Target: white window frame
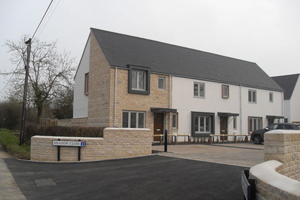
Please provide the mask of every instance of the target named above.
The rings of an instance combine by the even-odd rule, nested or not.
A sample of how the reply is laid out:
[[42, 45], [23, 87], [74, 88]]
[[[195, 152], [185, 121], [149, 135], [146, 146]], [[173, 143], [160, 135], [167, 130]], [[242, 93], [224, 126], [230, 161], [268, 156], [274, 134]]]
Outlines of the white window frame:
[[172, 129], [177, 129], [178, 123], [177, 114], [172, 114]]
[[[132, 73], [132, 80], [131, 78], [132, 83], [130, 84], [132, 84], [132, 88], [131, 89], [133, 90], [146, 91], [146, 87], [147, 87], [146, 85], [147, 81], [146, 83], [147, 76], [147, 72], [142, 70], [133, 70]], [[140, 80], [139, 73], [141, 72], [143, 73], [144, 83], [144, 88], [140, 88], [139, 85], [139, 78]], [[134, 80], [136, 80], [137, 86], [138, 87], [134, 88], [133, 83]], [[133, 73], [136, 72], [136, 79], [133, 78]]]
[[[163, 90], [165, 90], [165, 77], [158, 77], [158, 89]], [[160, 88], [160, 84], [159, 83], [161, 79], [163, 82], [163, 86], [164, 87]]]
[[[133, 128], [129, 126], [131, 126], [131, 114], [134, 113], [136, 114], [136, 127], [134, 128], [145, 128], [146, 115], [145, 112], [135, 111], [123, 111], [122, 114], [122, 128]], [[123, 127], [123, 115], [124, 113], [128, 113], [128, 127]], [[139, 114], [143, 114], [144, 115], [143, 126], [144, 127], [139, 127]]]
[[[193, 93], [194, 97], [199, 98], [205, 98], [205, 83], [199, 82], [194, 82], [193, 87]], [[200, 94], [200, 90], [202, 84], [203, 86], [203, 95]], [[195, 95], [195, 85], [197, 85], [197, 93], [199, 94]]]
[[272, 103], [273, 103], [274, 99], [274, 97], [273, 92], [269, 92], [269, 102]]
[[[198, 131], [197, 129], [195, 133], [199, 134], [200, 133], [211, 133], [212, 129], [211, 120], [212, 122], [211, 117], [212, 116], [200, 115], [202, 116], [197, 116], [198, 124]], [[204, 119], [203, 123], [204, 127], [203, 125], [203, 131], [201, 131], [200, 124], [201, 118], [203, 118]], [[209, 120], [209, 129], [207, 132], [206, 121], [208, 118]]]
[[[257, 103], [257, 92], [258, 91], [249, 89], [248, 92], [248, 102], [251, 103]], [[254, 96], [255, 93], [255, 99], [253, 98]]]

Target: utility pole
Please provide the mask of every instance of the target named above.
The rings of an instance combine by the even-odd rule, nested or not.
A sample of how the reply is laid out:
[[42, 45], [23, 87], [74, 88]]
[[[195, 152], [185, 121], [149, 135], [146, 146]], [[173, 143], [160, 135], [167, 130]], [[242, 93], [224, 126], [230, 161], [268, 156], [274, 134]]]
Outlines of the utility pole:
[[30, 58], [31, 44], [31, 38], [29, 38], [29, 40], [24, 43], [27, 45], [27, 57], [25, 69], [26, 71], [25, 75], [24, 92], [23, 98], [22, 113], [21, 126], [20, 135], [19, 146], [21, 146], [24, 142], [24, 134], [25, 126], [26, 116], [26, 112], [27, 94], [28, 83], [29, 69]]

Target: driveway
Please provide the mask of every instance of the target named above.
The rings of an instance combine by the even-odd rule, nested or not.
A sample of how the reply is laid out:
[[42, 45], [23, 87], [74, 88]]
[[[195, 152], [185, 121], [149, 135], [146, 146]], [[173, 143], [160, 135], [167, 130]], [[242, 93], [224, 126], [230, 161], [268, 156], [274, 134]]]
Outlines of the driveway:
[[182, 158], [195, 160], [226, 164], [232, 165], [239, 166], [251, 167], [257, 164], [264, 162], [264, 145], [256, 145], [251, 142], [247, 143], [224, 143], [226, 144], [219, 143], [211, 144], [213, 145], [207, 144], [189, 144], [191, 145], [184, 144], [172, 145], [168, 145], [168, 153], [164, 153], [164, 145], [157, 145], [153, 146], [153, 151], [161, 155], [172, 157]]
[[80, 199], [147, 199], [151, 200], [156, 199], [178, 199], [227, 200], [241, 199], [243, 195], [240, 185], [240, 177], [243, 167], [212, 163], [179, 158], [156, 155], [144, 157], [85, 163], [43, 163], [23, 161], [15, 159], [4, 159], [5, 162], [22, 192], [25, 196], [27, 200]]

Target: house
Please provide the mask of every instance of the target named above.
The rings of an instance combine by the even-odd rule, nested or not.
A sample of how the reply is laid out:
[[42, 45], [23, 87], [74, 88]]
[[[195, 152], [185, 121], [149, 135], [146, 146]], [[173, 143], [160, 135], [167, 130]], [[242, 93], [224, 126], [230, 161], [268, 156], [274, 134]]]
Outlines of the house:
[[202, 137], [211, 134], [247, 134], [283, 117], [283, 91], [259, 66], [254, 63], [178, 46], [131, 36], [91, 28], [91, 31], [75, 76], [74, 97], [74, 109], [72, 123], [76, 125], [133, 128], [150, 128], [154, 134], [162, 134], [166, 129], [169, 133], [190, 135], [194, 137]]
[[284, 94], [284, 114], [285, 122], [300, 123], [300, 103], [299, 105], [300, 97], [300, 85], [299, 74], [294, 74], [290, 75], [286, 75], [273, 77], [271, 78], [285, 91]]

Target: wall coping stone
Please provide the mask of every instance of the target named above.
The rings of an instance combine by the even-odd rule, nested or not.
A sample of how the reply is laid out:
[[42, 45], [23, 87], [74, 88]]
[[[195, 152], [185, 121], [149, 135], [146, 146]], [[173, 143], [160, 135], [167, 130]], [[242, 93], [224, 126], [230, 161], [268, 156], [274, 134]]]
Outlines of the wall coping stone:
[[148, 128], [121, 128], [109, 127], [104, 129], [105, 130], [128, 130], [139, 131], [137, 130], [142, 131], [140, 130], [145, 131], [150, 130], [148, 131], [152, 130]]
[[69, 136], [71, 137], [61, 136], [46, 136], [36, 135], [32, 137], [35, 138], [48, 138], [59, 139], [74, 140], [83, 140], [88, 139], [99, 140], [103, 140], [103, 138], [101, 137], [75, 137]]
[[[275, 160], [270, 160], [263, 163], [259, 164], [255, 166], [250, 169], [250, 174], [254, 176], [258, 179], [274, 187], [291, 194], [300, 197], [300, 189], [299, 191], [300, 186], [300, 182], [296, 180], [287, 177], [276, 172], [276, 169], [280, 167], [283, 163], [280, 162]], [[280, 131], [280, 133], [285, 132], [287, 131]], [[288, 131], [289, 134], [292, 131]]]

